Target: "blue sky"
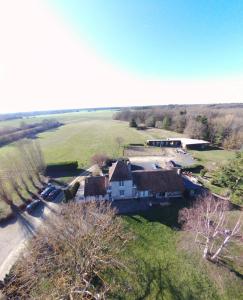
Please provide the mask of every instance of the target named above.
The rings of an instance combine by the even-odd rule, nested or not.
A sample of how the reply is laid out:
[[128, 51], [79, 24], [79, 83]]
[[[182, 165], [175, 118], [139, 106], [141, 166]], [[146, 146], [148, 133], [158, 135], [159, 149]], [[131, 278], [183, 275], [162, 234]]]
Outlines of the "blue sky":
[[132, 71], [149, 76], [154, 76], [162, 78], [193, 78], [197, 77], [202, 78], [243, 74], [243, 1], [227, 0], [133, 0], [55, 0], [49, 0], [63, 13], [74, 29], [100, 53], [113, 63]]
[[140, 105], [147, 105], [243, 102], [243, 0], [156, 0], [29, 0], [0, 1], [0, 38], [1, 42], [0, 53], [0, 113], [16, 111], [23, 111], [74, 108]]

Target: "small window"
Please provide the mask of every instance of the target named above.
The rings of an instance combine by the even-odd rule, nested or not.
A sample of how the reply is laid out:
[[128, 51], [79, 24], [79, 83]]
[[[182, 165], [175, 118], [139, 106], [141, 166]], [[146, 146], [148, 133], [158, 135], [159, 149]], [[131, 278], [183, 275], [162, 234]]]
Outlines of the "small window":
[[120, 190], [120, 196], [124, 196], [124, 190]]
[[119, 186], [124, 186], [124, 181], [119, 181]]

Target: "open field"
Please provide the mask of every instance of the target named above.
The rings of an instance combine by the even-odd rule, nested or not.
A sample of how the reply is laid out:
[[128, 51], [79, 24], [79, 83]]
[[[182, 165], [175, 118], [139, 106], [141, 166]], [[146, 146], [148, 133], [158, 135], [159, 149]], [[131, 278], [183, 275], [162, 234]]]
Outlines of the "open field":
[[[100, 111], [96, 112], [86, 112], [55, 115], [50, 115], [50, 117], [54, 117], [59, 121], [65, 123], [62, 127], [39, 134], [37, 139], [40, 141], [45, 157], [47, 163], [52, 163], [67, 160], [78, 160], [80, 167], [87, 167], [90, 163], [90, 157], [98, 152], [100, 153], [104, 152], [113, 157], [122, 155], [122, 148], [119, 148], [115, 140], [118, 136], [123, 138], [124, 144], [133, 143], [143, 143], [150, 138], [167, 137], [173, 135], [170, 131], [159, 129], [151, 129], [144, 131], [139, 131], [133, 128], [130, 128], [126, 122], [120, 121], [112, 120], [113, 111]], [[13, 142], [13, 144], [0, 148], [0, 155], [2, 156], [7, 153], [15, 151]], [[29, 122], [32, 122], [32, 120], [39, 121], [45, 117], [38, 117], [25, 119]], [[11, 125], [15, 125], [17, 121], [7, 121], [9, 126]]]
[[[192, 243], [192, 238], [185, 232], [174, 229], [178, 227], [177, 220], [178, 207], [172, 207], [154, 208], [147, 212], [139, 214], [123, 217], [129, 229], [133, 231], [135, 236], [135, 240], [131, 242], [128, 250], [125, 255], [127, 260], [136, 264], [135, 270], [131, 269], [132, 263], [128, 264], [128, 269], [132, 272], [119, 274], [121, 282], [129, 288], [129, 292], [125, 293], [121, 293], [120, 298], [116, 296], [117, 299], [218, 299], [241, 299], [243, 291], [242, 280], [231, 272], [224, 268], [212, 264], [202, 259]], [[242, 275], [243, 269], [237, 269]]]

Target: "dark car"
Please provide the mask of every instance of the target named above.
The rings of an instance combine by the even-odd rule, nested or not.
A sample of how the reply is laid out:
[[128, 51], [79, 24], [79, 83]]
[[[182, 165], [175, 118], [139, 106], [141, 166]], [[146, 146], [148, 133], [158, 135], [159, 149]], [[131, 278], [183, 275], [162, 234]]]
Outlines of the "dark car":
[[55, 200], [56, 197], [60, 194], [61, 190], [62, 189], [56, 189], [54, 190], [50, 193], [49, 194], [47, 198], [47, 199], [51, 201]]
[[53, 186], [50, 186], [46, 188], [40, 195], [41, 195], [43, 199], [46, 199], [50, 193], [54, 191], [55, 190], [57, 189]]
[[28, 213], [31, 213], [35, 208], [41, 204], [41, 200], [37, 199], [35, 200], [34, 201], [27, 205], [26, 210]]

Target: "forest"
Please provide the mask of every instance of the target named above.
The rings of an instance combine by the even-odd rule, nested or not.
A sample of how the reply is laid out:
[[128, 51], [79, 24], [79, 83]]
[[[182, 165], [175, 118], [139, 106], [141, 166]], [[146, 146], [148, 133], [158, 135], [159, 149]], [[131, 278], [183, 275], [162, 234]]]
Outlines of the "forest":
[[126, 108], [114, 114], [113, 119], [118, 120], [128, 121], [131, 127], [143, 126], [141, 128], [151, 127], [169, 130], [180, 133], [185, 133], [188, 137], [206, 140], [210, 142], [213, 146], [236, 150], [241, 149], [243, 142], [243, 105], [239, 104], [227, 104], [220, 105], [178, 105], [159, 107], [148, 107], [133, 109]]

